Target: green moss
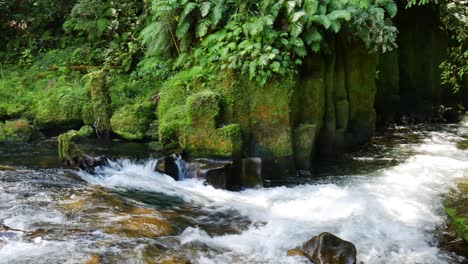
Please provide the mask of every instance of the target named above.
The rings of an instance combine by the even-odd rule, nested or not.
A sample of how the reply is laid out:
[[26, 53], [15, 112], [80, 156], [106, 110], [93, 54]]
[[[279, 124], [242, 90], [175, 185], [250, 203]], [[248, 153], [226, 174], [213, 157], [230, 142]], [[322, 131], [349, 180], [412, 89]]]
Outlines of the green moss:
[[187, 121], [190, 126], [199, 127], [203, 127], [207, 129], [214, 129], [216, 125], [215, 119], [219, 115], [220, 109], [220, 98], [219, 94], [209, 90], [205, 90], [192, 95], [187, 99], [187, 111], [188, 115], [187, 117]]
[[258, 153], [253, 153], [265, 157], [288, 157], [293, 155], [292, 135], [290, 117], [290, 94], [294, 86], [295, 82], [293, 78], [289, 77], [288, 78], [274, 79], [265, 85], [265, 87], [257, 87], [250, 91], [251, 101], [250, 109], [251, 127], [251, 131], [253, 143], [257, 146]]
[[455, 208], [446, 208], [446, 212], [450, 219], [459, 237], [463, 238], [467, 243], [468, 241], [468, 217], [466, 216], [461, 216], [457, 213], [457, 209]]
[[86, 138], [87, 137], [91, 137], [94, 133], [94, 129], [90, 126], [85, 126], [81, 127], [77, 134], [78, 137]]
[[84, 89], [74, 86], [64, 86], [49, 91], [46, 97], [42, 99], [37, 107], [36, 112], [35, 125], [40, 129], [45, 129], [64, 130], [72, 128], [78, 128], [82, 123], [82, 109], [85, 102]]
[[4, 123], [0, 123], [0, 142], [26, 142], [32, 139], [33, 132], [33, 128], [29, 121], [22, 119], [18, 119], [20, 120], [7, 121]]
[[83, 159], [84, 155], [84, 154], [75, 143], [74, 141], [79, 137], [79, 133], [75, 130], [71, 130], [58, 136], [58, 147], [59, 157], [61, 160], [68, 161], [74, 161], [77, 165]]
[[152, 105], [148, 101], [148, 103], [129, 105], [123, 107], [116, 111], [111, 119], [111, 125], [114, 132], [123, 138], [129, 140], [140, 140], [145, 138], [148, 128], [151, 122], [154, 118], [154, 113]]
[[184, 104], [180, 106], [174, 107], [167, 111], [164, 115], [160, 117], [159, 134], [159, 138], [163, 145], [167, 145], [175, 142], [179, 142], [185, 125], [186, 115], [186, 108]]
[[101, 136], [105, 137], [109, 137], [111, 130], [111, 126], [110, 121], [112, 114], [112, 110], [110, 93], [109, 88], [107, 81], [107, 73], [105, 69], [100, 70], [89, 74], [89, 78], [88, 86], [90, 90], [91, 101], [93, 108], [93, 115], [95, 122], [95, 127]]
[[95, 121], [93, 110], [93, 104], [91, 103], [87, 103], [83, 106], [82, 111], [81, 119], [82, 119], [84, 124], [87, 125], [94, 125]]
[[145, 133], [146, 137], [153, 141], [158, 141], [159, 139], [159, 120], [155, 119], [157, 120], [153, 120], [149, 126], [148, 130]]

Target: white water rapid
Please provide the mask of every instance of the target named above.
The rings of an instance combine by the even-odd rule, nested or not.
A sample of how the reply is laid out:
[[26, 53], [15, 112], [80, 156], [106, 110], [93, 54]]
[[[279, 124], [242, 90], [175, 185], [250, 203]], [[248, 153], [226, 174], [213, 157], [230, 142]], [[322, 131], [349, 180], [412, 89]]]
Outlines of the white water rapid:
[[91, 184], [114, 189], [133, 189], [165, 194], [181, 198], [186, 202], [199, 205], [207, 211], [221, 212], [232, 210], [252, 221], [251, 226], [237, 234], [212, 235], [196, 226], [186, 228], [177, 238], [180, 244], [201, 243], [214, 250], [199, 253], [194, 263], [301, 263], [300, 259], [286, 256], [287, 250], [296, 247], [319, 233], [327, 231], [355, 244], [358, 251], [358, 262], [374, 264], [405, 263], [463, 263], [461, 258], [441, 250], [437, 246], [436, 231], [445, 225], [446, 218], [442, 204], [443, 196], [456, 186], [457, 179], [468, 178], [468, 151], [456, 148], [456, 142], [463, 135], [468, 135], [468, 120], [450, 131], [429, 132], [421, 144], [402, 144], [396, 147], [391, 155], [408, 155], [407, 159], [398, 165], [373, 172], [369, 174], [331, 178], [325, 181], [293, 187], [279, 187], [248, 190], [237, 192], [215, 189], [196, 180], [175, 181], [170, 177], [154, 171], [155, 161], [151, 160], [145, 163], [139, 163], [126, 160], [112, 163], [108, 166], [97, 170], [93, 175], [81, 172], [81, 177]]

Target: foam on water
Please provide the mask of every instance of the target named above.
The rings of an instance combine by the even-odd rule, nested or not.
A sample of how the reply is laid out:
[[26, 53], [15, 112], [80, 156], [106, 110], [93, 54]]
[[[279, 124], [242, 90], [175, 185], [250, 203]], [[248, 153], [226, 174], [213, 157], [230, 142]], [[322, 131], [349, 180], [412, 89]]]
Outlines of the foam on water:
[[[348, 176], [345, 181], [303, 185], [294, 187], [280, 187], [264, 189], [252, 189], [240, 192], [232, 192], [216, 189], [197, 180], [175, 181], [169, 176], [154, 172], [155, 160], [140, 164], [127, 160], [112, 162], [109, 166], [99, 169], [93, 175], [82, 172], [81, 177], [91, 183], [111, 188], [140, 189], [180, 197], [187, 202], [199, 204], [211, 211], [235, 210], [252, 221], [252, 226], [239, 234], [229, 234], [214, 236], [197, 227], [188, 227], [179, 237], [181, 245], [198, 241], [218, 250], [199, 255], [198, 263], [300, 263], [300, 259], [285, 256], [286, 251], [299, 245], [317, 234], [327, 231], [355, 244], [358, 250], [358, 260], [367, 263], [459, 263], [462, 259], [438, 249], [435, 234], [437, 228], [443, 226], [446, 220], [441, 197], [455, 187], [457, 179], [468, 177], [468, 158], [467, 151], [456, 149], [454, 141], [460, 138], [455, 134], [446, 132], [431, 132], [423, 144], [402, 146], [402, 148], [410, 148], [415, 154], [402, 164], [367, 175]], [[465, 119], [459, 130], [466, 132], [468, 123]]]

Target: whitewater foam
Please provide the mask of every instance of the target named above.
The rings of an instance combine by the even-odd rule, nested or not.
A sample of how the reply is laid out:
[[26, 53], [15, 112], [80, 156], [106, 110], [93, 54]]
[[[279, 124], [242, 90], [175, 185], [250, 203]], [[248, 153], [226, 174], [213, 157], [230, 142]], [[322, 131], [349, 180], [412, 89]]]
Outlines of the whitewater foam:
[[239, 234], [230, 234], [210, 236], [207, 232], [197, 227], [188, 227], [179, 237], [181, 244], [196, 242], [204, 243], [210, 247], [220, 249], [223, 253], [199, 253], [198, 263], [302, 263], [300, 259], [286, 256], [286, 251], [297, 246], [321, 232], [330, 232], [355, 244], [358, 250], [358, 260], [367, 263], [456, 263], [462, 259], [438, 249], [435, 234], [436, 229], [443, 226], [446, 220], [442, 203], [442, 196], [456, 186], [456, 179], [468, 178], [468, 152], [456, 148], [454, 143], [458, 136], [444, 132], [431, 132], [429, 137], [422, 143], [414, 146], [406, 145], [401, 147], [411, 148], [415, 154], [402, 164], [366, 175], [347, 176], [346, 181], [302, 185], [294, 187], [280, 187], [264, 189], [253, 189], [237, 192], [215, 189], [193, 179], [177, 182], [170, 177], [154, 171], [155, 160], [140, 163], [127, 160], [113, 162], [108, 166], [98, 169], [95, 174], [81, 173], [82, 178], [91, 183], [111, 188], [140, 189], [179, 197], [190, 203], [196, 203], [212, 210], [235, 210], [240, 214], [250, 219], [254, 224]]

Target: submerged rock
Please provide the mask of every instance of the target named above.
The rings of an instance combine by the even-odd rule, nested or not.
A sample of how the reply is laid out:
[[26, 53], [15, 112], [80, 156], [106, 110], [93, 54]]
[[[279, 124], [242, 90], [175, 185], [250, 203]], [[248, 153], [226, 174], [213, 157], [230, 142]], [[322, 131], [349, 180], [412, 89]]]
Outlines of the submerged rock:
[[315, 264], [356, 264], [356, 248], [351, 242], [343, 240], [336, 236], [329, 233], [325, 232], [311, 239], [304, 244], [298, 249], [292, 249], [288, 251], [288, 256], [301, 256], [305, 257]]
[[100, 262], [100, 257], [96, 255], [92, 255], [85, 263], [86, 264], [99, 264]]
[[0, 171], [16, 171], [16, 168], [10, 166], [0, 165]]
[[157, 263], [166, 264], [190, 264], [191, 262], [186, 258], [185, 257], [174, 254], [170, 254], [172, 255], [165, 256], [161, 258], [157, 261]]
[[110, 234], [119, 234], [124, 235], [130, 237], [137, 237], [156, 238], [164, 235], [168, 235], [172, 232], [172, 228], [170, 224], [161, 219], [155, 218], [157, 217], [136, 215], [121, 220], [117, 222], [113, 225], [105, 229], [106, 232]]
[[26, 119], [22, 119], [7, 121], [4, 123], [0, 123], [0, 142], [27, 142], [32, 139], [33, 131], [33, 126]]

